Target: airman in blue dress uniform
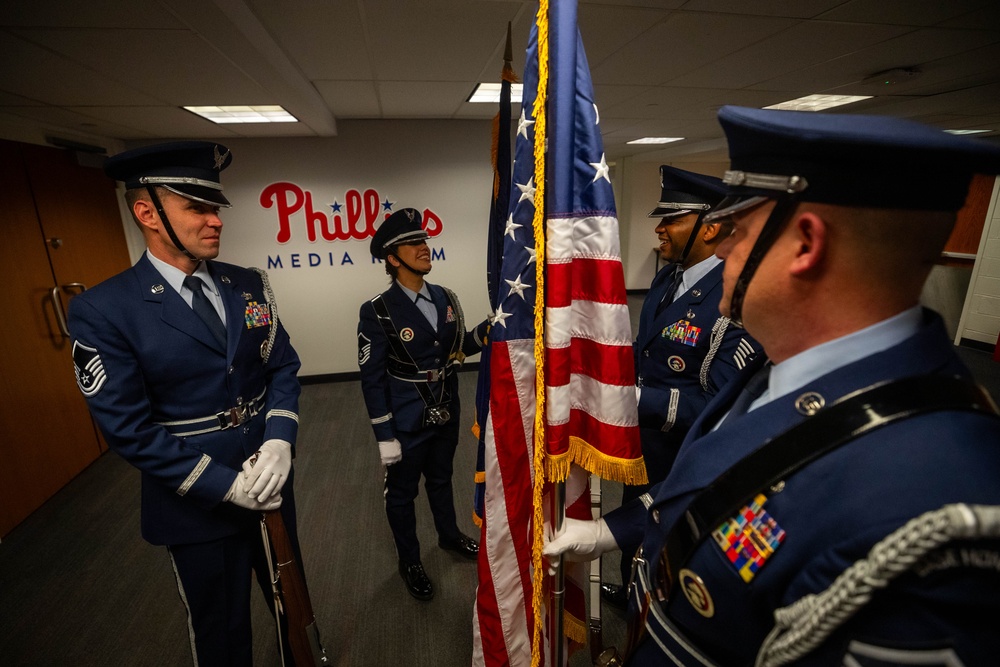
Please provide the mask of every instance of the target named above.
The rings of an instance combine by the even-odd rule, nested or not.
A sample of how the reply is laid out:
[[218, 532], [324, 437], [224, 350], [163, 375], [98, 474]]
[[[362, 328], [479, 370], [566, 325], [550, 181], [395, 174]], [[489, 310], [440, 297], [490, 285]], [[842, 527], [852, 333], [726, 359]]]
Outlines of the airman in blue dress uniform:
[[[756, 355], [759, 347], [745, 331], [720, 314], [718, 305], [722, 294], [722, 260], [715, 256], [716, 247], [730, 234], [731, 224], [724, 220], [706, 224], [703, 217], [726, 196], [727, 188], [718, 178], [661, 165], [661, 199], [648, 216], [658, 220], [656, 228], [661, 258], [668, 262], [654, 278], [640, 313], [639, 326], [634, 347], [641, 445], [649, 484], [623, 487], [622, 504], [627, 504], [666, 477], [685, 435], [709, 400]], [[625, 588], [608, 582], [602, 585], [602, 597], [613, 605], [625, 607]], [[628, 581], [632, 558], [623, 556], [621, 566], [622, 582]], [[630, 545], [623, 545], [623, 554], [635, 549]]]
[[291, 460], [298, 427], [299, 360], [278, 317], [265, 273], [217, 261], [222, 224], [217, 211], [231, 205], [222, 192], [219, 176], [233, 158], [226, 147], [208, 142], [180, 142], [140, 148], [110, 157], [105, 168], [109, 176], [125, 182], [127, 204], [146, 241], [147, 250], [133, 267], [80, 294], [70, 301], [69, 320], [77, 381], [110, 448], [142, 472], [141, 535], [152, 544], [168, 546], [182, 598], [187, 607], [196, 665], [253, 665], [249, 586], [254, 570], [268, 600], [272, 594], [260, 529], [260, 512], [280, 508], [297, 550]]
[[981, 665], [995, 663], [1000, 644], [994, 621], [1000, 614], [1000, 421], [990, 398], [972, 382], [936, 314], [919, 306], [920, 290], [948, 238], [974, 172], [999, 173], [1000, 148], [906, 121], [885, 117], [817, 114], [723, 107], [719, 117], [729, 139], [731, 167], [725, 179], [735, 198], [712, 213], [733, 218], [734, 234], [717, 251], [725, 260], [722, 311], [746, 326], [767, 351], [715, 397], [691, 429], [666, 480], [641, 499], [595, 522], [573, 522], [546, 547], [546, 554], [586, 560], [641, 535], [632, 600], [634, 639], [629, 665]]
[[409, 593], [420, 601], [433, 598], [433, 586], [422, 565], [416, 532], [415, 501], [422, 475], [441, 547], [473, 560], [478, 556], [478, 543], [460, 532], [457, 526], [452, 489], [453, 460], [459, 437], [460, 411], [457, 371], [466, 356], [480, 352], [487, 322], [467, 333], [459, 298], [449, 289], [426, 282], [423, 277], [432, 269], [420, 212], [406, 207], [389, 216], [378, 228], [371, 242], [371, 255], [385, 261], [386, 272], [394, 279], [391, 288], [361, 305], [358, 330], [359, 362], [362, 389], [382, 462], [386, 466], [385, 489], [385, 508], [399, 559], [399, 570]]

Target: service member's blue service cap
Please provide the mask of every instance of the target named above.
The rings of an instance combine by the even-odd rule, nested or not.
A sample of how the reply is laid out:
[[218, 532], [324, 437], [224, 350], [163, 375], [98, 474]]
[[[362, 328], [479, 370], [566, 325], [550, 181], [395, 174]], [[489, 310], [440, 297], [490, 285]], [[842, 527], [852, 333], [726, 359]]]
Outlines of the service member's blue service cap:
[[370, 246], [371, 255], [379, 259], [385, 259], [393, 246], [401, 244], [414, 243], [427, 239], [430, 235], [421, 227], [422, 217], [418, 210], [411, 208], [404, 208], [395, 212], [379, 226], [372, 238]]
[[727, 188], [719, 178], [687, 171], [667, 165], [660, 165], [661, 181], [661, 194], [657, 207], [650, 212], [648, 217], [654, 218], [675, 217], [697, 211], [707, 210], [718, 204], [727, 195]]
[[723, 179], [735, 200], [729, 200], [708, 215], [709, 220], [755, 205], [764, 199], [795, 194], [799, 200], [849, 206], [919, 210], [956, 211], [963, 206], [973, 173], [997, 174], [1000, 169], [1000, 147], [902, 119], [885, 116], [855, 115], [771, 110], [726, 106], [719, 110], [719, 120], [728, 138], [731, 165]]
[[120, 153], [108, 158], [104, 167], [106, 174], [110, 177], [124, 182], [127, 189], [143, 188], [149, 185], [158, 185], [189, 199], [223, 207], [232, 206], [223, 194], [219, 173], [228, 166], [232, 159], [231, 152], [224, 146], [212, 142], [196, 141], [186, 141], [151, 145]]

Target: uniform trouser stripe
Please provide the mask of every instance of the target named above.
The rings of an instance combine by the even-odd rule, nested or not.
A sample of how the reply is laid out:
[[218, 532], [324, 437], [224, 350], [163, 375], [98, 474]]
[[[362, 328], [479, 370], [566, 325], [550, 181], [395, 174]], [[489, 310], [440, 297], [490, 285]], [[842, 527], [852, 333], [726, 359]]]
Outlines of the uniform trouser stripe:
[[192, 622], [191, 612], [181, 579], [173, 556], [168, 546], [167, 550], [170, 557], [172, 568], [174, 572], [180, 598], [185, 608], [191, 653], [194, 667], [199, 667], [199, 663], [196, 649], [194, 628]]

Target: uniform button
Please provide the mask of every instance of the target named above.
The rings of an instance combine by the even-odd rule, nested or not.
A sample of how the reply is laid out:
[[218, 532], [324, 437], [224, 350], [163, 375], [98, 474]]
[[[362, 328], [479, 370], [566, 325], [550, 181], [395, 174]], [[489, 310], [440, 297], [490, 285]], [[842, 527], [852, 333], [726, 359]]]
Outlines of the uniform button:
[[806, 416], [813, 416], [821, 410], [825, 405], [825, 400], [823, 396], [815, 392], [806, 392], [797, 398], [795, 402], [795, 407], [798, 412]]
[[247, 425], [243, 429], [243, 431], [244, 435], [248, 434], [250, 429]]
[[641, 387], [644, 386], [644, 379], [642, 375], [639, 375], [637, 379], [637, 386]]
[[658, 510], [654, 509], [651, 513], [652, 518], [654, 522], [655, 523], [659, 524], [659, 520], [660, 516]]
[[440, 363], [440, 358], [435, 358], [435, 360], [434, 360], [436, 364]]
[[433, 345], [436, 347], [440, 345], [439, 341], [434, 341]]
[[702, 293], [701, 290], [696, 288], [691, 291], [692, 296], [698, 298], [696, 297], [700, 297]]
[[689, 309], [686, 314], [687, 318], [689, 319], [693, 319], [696, 317], [696, 313], [692, 310]]
[[644, 350], [643, 355], [648, 358], [650, 355], [650, 354], [649, 350]]
[[243, 404], [243, 398], [240, 396], [239, 398], [238, 396], [236, 402], [238, 406]]
[[230, 375], [234, 373], [235, 368], [232, 366], [230, 366], [228, 370], [228, 372]]

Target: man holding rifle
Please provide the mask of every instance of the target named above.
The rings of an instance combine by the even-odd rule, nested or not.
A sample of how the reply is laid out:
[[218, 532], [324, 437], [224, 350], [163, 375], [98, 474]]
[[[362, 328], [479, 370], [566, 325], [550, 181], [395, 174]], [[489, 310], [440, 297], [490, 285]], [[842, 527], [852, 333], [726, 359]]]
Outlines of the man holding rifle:
[[272, 597], [270, 575], [260, 530], [261, 512], [279, 509], [297, 554], [292, 459], [298, 424], [299, 360], [278, 317], [265, 273], [215, 261], [223, 225], [218, 210], [231, 205], [222, 192], [219, 175], [232, 159], [228, 148], [208, 142], [179, 142], [141, 148], [109, 157], [104, 171], [126, 185], [125, 199], [148, 249], [134, 266], [72, 299], [69, 317], [77, 382], [110, 447], [142, 472], [142, 535], [149, 543], [167, 546], [188, 617], [195, 664], [253, 666], [250, 607], [251, 572], [255, 573], [267, 599]]
[[709, 215], [731, 217], [735, 230], [716, 252], [725, 262], [721, 311], [759, 340], [770, 359], [758, 359], [716, 396], [692, 427], [667, 478], [644, 497], [596, 521], [573, 521], [544, 548], [549, 558], [589, 559], [640, 538], [633, 598], [631, 665], [978, 665], [995, 663], [1000, 641], [994, 622], [1000, 609], [1000, 423], [995, 406], [960, 361], [938, 315], [919, 306], [922, 287], [948, 239], [974, 173], [999, 173], [1000, 148], [899, 119], [722, 107], [718, 115], [729, 140], [731, 167], [725, 178], [735, 198]]

